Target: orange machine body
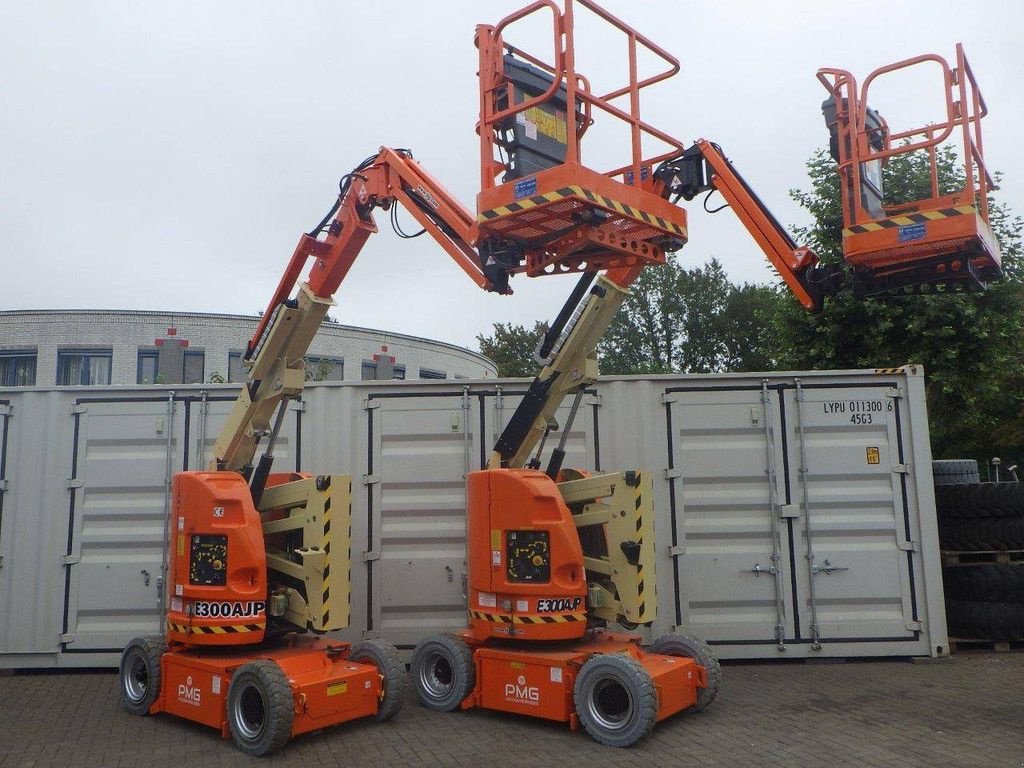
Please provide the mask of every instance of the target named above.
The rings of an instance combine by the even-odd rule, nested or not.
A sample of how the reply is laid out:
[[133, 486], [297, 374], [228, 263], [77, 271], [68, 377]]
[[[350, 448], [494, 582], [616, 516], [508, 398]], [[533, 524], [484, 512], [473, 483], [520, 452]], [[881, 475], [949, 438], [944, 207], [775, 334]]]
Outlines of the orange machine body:
[[697, 690], [707, 685], [706, 671], [692, 659], [646, 652], [640, 647], [638, 636], [601, 631], [590, 633], [581, 640], [543, 644], [486, 644], [475, 647], [476, 684], [474, 690], [462, 703], [462, 709], [480, 707], [569, 723], [574, 731], [578, 725], [573, 698], [576, 677], [586, 661], [597, 654], [626, 654], [639, 661], [650, 675], [658, 695], [657, 722], [695, 705], [697, 698]]
[[468, 503], [467, 507], [469, 634], [479, 641], [491, 638], [523, 640], [560, 640], [581, 638], [587, 630], [586, 600], [587, 588], [582, 549], [571, 514], [554, 483], [544, 472], [528, 469], [495, 469], [472, 472], [467, 476]]
[[150, 709], [151, 713], [165, 712], [219, 729], [224, 739], [230, 736], [226, 717], [228, 692], [233, 672], [247, 663], [263, 659], [274, 661], [288, 678], [294, 701], [292, 736], [375, 714], [382, 694], [382, 687], [377, 668], [373, 665], [350, 661], [347, 657], [350, 646], [344, 643], [330, 643], [322, 639], [308, 636], [292, 636], [286, 643], [269, 649], [201, 648], [176, 647], [164, 655], [161, 668], [162, 683], [159, 697]]
[[175, 474], [172, 482], [171, 529], [169, 540], [169, 607], [166, 626], [168, 643], [211, 646], [234, 646], [263, 642], [267, 623], [268, 582], [265, 544], [259, 512], [255, 509], [249, 487], [242, 475], [232, 472], [189, 471]]

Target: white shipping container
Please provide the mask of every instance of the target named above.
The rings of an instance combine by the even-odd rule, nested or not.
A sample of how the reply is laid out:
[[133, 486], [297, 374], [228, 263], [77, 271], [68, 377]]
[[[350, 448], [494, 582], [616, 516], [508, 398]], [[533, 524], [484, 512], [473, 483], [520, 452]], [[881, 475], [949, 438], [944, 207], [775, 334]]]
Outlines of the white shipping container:
[[[597, 471], [642, 468], [655, 472], [658, 612], [653, 635], [678, 628], [710, 640], [723, 658], [772, 658], [943, 655], [947, 649], [922, 370], [912, 366], [894, 370], [607, 378], [587, 394], [568, 438], [566, 465]], [[0, 393], [0, 667], [97, 666], [115, 665], [122, 645], [134, 635], [159, 632], [167, 481], [173, 471], [204, 466], [236, 390], [228, 386], [12, 389]], [[343, 473], [353, 476], [352, 618], [346, 639], [380, 636], [408, 649], [426, 635], [463, 626], [465, 605], [464, 475], [480, 466], [526, 388], [524, 381], [446, 381], [313, 383], [292, 409], [275, 452], [277, 469]]]

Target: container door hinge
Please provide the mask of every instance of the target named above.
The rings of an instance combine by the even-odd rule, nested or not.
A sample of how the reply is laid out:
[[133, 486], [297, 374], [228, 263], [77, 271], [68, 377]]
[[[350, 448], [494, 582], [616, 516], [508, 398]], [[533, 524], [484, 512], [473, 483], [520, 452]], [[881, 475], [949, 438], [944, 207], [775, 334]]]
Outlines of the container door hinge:
[[663, 393], [661, 397], [661, 402], [664, 404], [670, 404], [678, 402], [678, 395], [675, 393]]
[[602, 404], [602, 399], [601, 395], [597, 393], [588, 394], [584, 400], [584, 404], [590, 406], [595, 406], [600, 407]]
[[9, 490], [10, 486], [9, 479], [3, 478], [5, 479], [0, 479], [0, 492], [5, 492]]
[[685, 544], [678, 544], [676, 545], [670, 545], [668, 548], [669, 555], [672, 557], [677, 557], [685, 554], [686, 550]]
[[885, 396], [891, 398], [895, 399], [899, 399], [903, 398], [903, 393], [902, 388], [895, 388], [889, 390], [885, 392]]
[[363, 410], [371, 410], [380, 408], [382, 401], [368, 398], [363, 401]]
[[305, 401], [301, 400], [291, 400], [290, 410], [298, 412], [306, 412], [306, 405]]
[[72, 415], [80, 414], [84, 414], [88, 412], [88, 407], [84, 404], [79, 403], [73, 406], [70, 411]]
[[362, 560], [365, 562], [369, 562], [381, 559], [381, 553], [378, 551], [364, 551], [362, 554]]
[[13, 407], [8, 404], [0, 405], [0, 416], [4, 416], [8, 417], [12, 416], [13, 412]]
[[65, 555], [61, 557], [61, 564], [65, 566], [69, 566], [81, 563], [81, 556], [73, 554], [71, 555]]
[[671, 479], [678, 478], [682, 476], [682, 468], [666, 468], [664, 471], [664, 475], [665, 479]]
[[66, 489], [72, 490], [84, 487], [84, 481], [80, 479], [74, 478], [69, 478], [66, 482]]
[[905, 622], [905, 626], [908, 631], [918, 631], [922, 630], [922, 622], [913, 620]]
[[899, 474], [909, 474], [911, 471], [911, 467], [909, 463], [905, 463], [903, 464], [898, 464], [893, 466], [891, 472]]
[[362, 484], [367, 486], [379, 483], [381, 479], [379, 475], [371, 474], [363, 474], [362, 477]]
[[779, 517], [782, 519], [792, 519], [799, 518], [801, 515], [800, 505], [796, 504], [783, 504], [778, 507], [779, 513]]
[[74, 641], [75, 637], [74, 633], [64, 633], [59, 636], [60, 643], [64, 644], [69, 643]]
[[916, 542], [912, 541], [897, 541], [897, 549], [901, 551], [917, 552], [918, 550]]

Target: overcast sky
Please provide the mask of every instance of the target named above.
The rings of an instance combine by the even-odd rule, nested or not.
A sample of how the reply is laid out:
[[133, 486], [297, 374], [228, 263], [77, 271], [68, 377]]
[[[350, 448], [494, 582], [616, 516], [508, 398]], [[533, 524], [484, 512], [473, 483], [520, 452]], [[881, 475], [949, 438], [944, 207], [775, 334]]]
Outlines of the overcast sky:
[[[338, 178], [381, 145], [406, 147], [472, 210], [479, 190], [475, 24], [496, 22], [526, 0], [415, 2], [128, 2], [0, 2], [0, 308], [107, 308], [252, 313], [265, 305], [301, 233], [314, 225], [333, 202]], [[607, 0], [606, 7], [681, 59], [682, 73], [650, 91], [640, 106], [647, 121], [687, 142], [702, 135], [718, 142], [784, 224], [806, 222], [787, 190], [807, 186], [805, 160], [828, 140], [819, 108], [825, 93], [814, 77], [821, 66], [848, 68], [860, 79], [880, 65], [928, 51], [952, 59], [956, 42], [963, 41], [991, 113], [983, 123], [987, 163], [1006, 175], [999, 197], [1024, 214], [1024, 157], [1017, 143], [1022, 117], [1024, 4], [1012, 0], [871, 2], [810, 0], [685, 2]], [[379, 228], [338, 293], [332, 314], [344, 323], [427, 336], [476, 348], [475, 335], [500, 320], [524, 324], [554, 316], [571, 287], [572, 278], [513, 279], [514, 297], [480, 292], [429, 238], [400, 241], [378, 211]], [[717, 256], [734, 280], [769, 281], [763, 257], [729, 210], [712, 217], [690, 203], [690, 241], [681, 254], [691, 264]], [[875, 103], [895, 129], [938, 119], [939, 81], [928, 70], [903, 82], [905, 92]], [[594, 33], [589, 46], [581, 42], [579, 68], [599, 87], [620, 85], [625, 74], [624, 46], [581, 21], [577, 34]], [[584, 160], [604, 169], [616, 163], [628, 148], [596, 130], [592, 144], [584, 143]], [[551, 34], [543, 21], [506, 40], [547, 55]]]

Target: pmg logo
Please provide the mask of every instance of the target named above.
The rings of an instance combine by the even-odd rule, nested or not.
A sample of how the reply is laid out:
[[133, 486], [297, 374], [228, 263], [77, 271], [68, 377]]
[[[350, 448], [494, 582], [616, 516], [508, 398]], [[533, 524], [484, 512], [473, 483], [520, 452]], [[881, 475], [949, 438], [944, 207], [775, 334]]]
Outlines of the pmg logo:
[[513, 703], [530, 705], [531, 706], [538, 706], [540, 701], [540, 695], [539, 688], [527, 685], [527, 681], [524, 675], [519, 675], [515, 683], [506, 683], [504, 690], [506, 700]]
[[178, 685], [178, 698], [179, 702], [198, 707], [201, 703], [201, 692], [198, 686], [193, 686], [193, 680], [192, 676], [187, 676], [185, 683]]

